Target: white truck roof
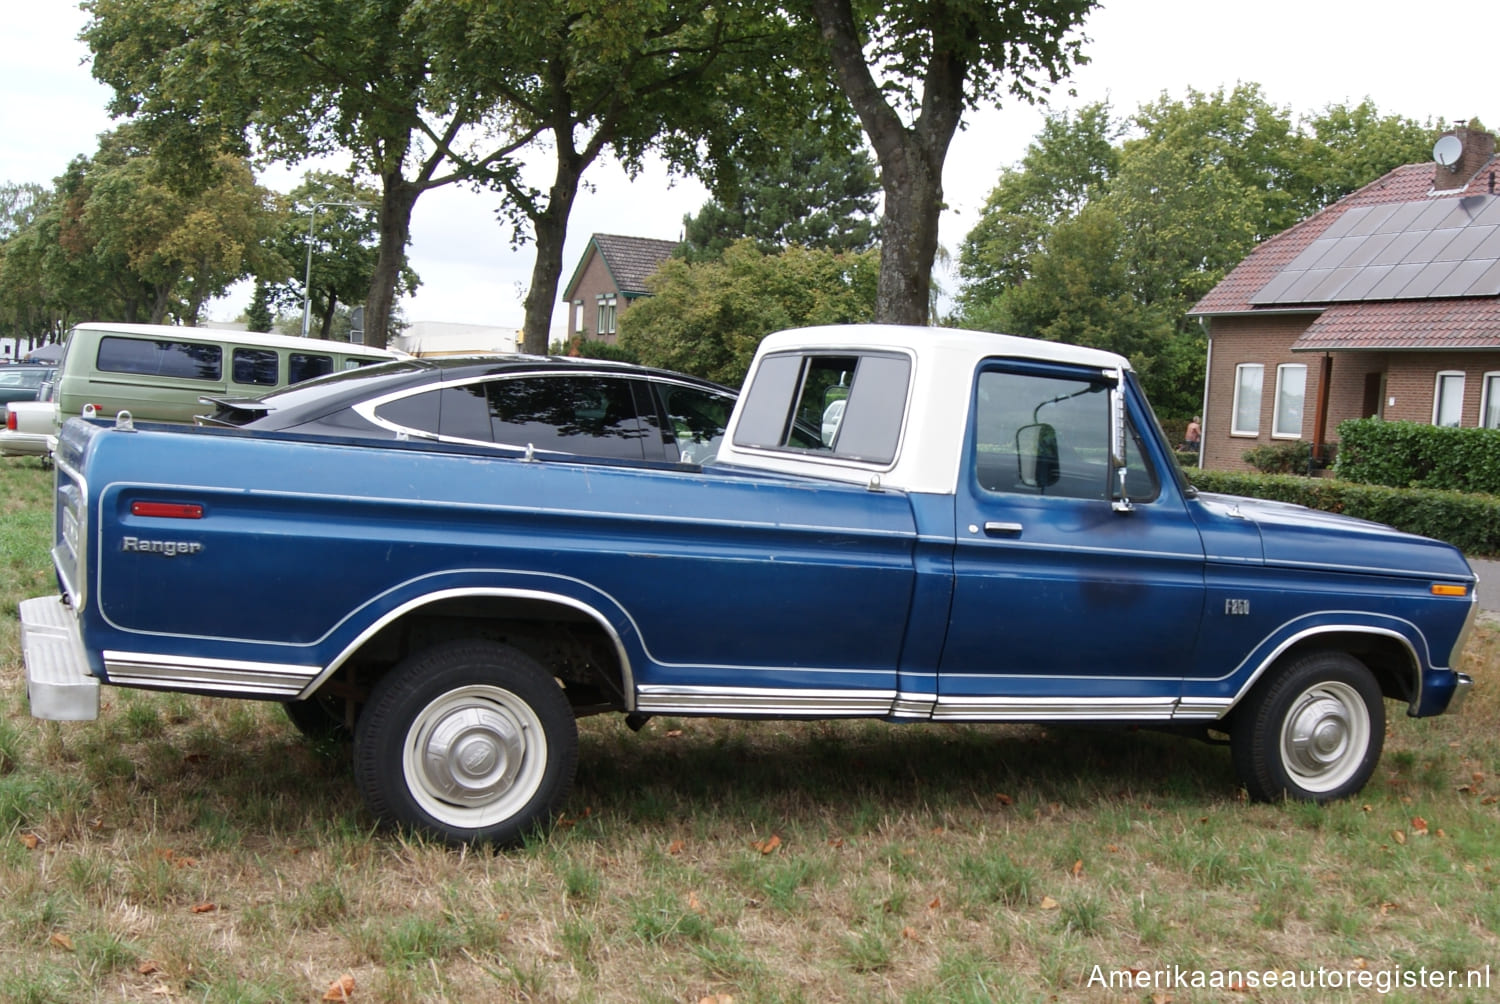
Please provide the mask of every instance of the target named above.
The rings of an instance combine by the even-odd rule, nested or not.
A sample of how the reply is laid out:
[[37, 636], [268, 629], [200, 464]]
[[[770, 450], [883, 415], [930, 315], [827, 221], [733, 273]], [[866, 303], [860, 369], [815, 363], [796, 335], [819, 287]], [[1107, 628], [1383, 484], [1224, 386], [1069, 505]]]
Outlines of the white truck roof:
[[[872, 324], [853, 324], [790, 329], [769, 335], [760, 344], [718, 455], [719, 462], [858, 483], [914, 492], [949, 494], [955, 492], [977, 366], [986, 359], [1019, 359], [1087, 366], [1102, 370], [1131, 369], [1125, 357], [1101, 350], [1008, 335], [949, 328]], [[868, 351], [904, 353], [913, 361], [902, 438], [895, 457], [889, 464], [874, 464], [821, 454], [804, 454], [736, 446], [733, 441], [749, 390], [766, 355], [792, 351], [810, 354]]]

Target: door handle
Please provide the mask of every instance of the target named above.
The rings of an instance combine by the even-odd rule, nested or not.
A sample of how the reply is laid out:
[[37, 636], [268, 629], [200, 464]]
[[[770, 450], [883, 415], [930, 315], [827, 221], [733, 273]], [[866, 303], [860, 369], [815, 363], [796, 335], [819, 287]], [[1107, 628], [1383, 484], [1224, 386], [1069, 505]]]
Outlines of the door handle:
[[1019, 536], [1024, 529], [1023, 524], [1015, 522], [1004, 522], [990, 521], [983, 524], [986, 535], [995, 536]]

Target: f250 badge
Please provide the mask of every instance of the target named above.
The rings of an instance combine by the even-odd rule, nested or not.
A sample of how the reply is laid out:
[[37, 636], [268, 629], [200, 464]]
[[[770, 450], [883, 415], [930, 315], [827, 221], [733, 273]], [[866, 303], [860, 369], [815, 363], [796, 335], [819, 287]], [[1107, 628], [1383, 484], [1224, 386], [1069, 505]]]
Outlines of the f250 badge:
[[1224, 611], [1225, 615], [1240, 616], [1248, 616], [1250, 613], [1250, 600], [1246, 598], [1226, 598], [1225, 601]]
[[122, 541], [122, 551], [128, 553], [157, 554], [168, 557], [199, 554], [205, 549], [201, 542], [191, 541], [169, 541], [145, 539], [132, 536], [125, 536]]

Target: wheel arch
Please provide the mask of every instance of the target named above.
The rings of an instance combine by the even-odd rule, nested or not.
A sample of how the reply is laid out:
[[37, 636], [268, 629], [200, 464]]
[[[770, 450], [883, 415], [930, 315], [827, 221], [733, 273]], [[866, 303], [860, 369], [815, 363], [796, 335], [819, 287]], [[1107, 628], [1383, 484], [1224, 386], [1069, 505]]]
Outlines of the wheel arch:
[[1367, 667], [1375, 678], [1384, 698], [1406, 702], [1413, 709], [1420, 703], [1424, 662], [1411, 638], [1394, 627], [1358, 624], [1330, 624], [1307, 628], [1288, 637], [1267, 654], [1240, 688], [1230, 708], [1230, 714], [1279, 665], [1283, 665], [1313, 651], [1339, 651], [1356, 658]]
[[417, 622], [446, 617], [461, 617], [471, 621], [482, 620], [495, 623], [530, 622], [560, 630], [564, 624], [596, 633], [611, 655], [610, 665], [599, 668], [603, 683], [616, 692], [626, 711], [634, 711], [635, 693], [633, 664], [624, 639], [605, 613], [596, 606], [576, 597], [545, 590], [500, 586], [460, 586], [438, 590], [406, 599], [363, 628], [298, 695], [299, 700], [309, 698], [383, 640]]

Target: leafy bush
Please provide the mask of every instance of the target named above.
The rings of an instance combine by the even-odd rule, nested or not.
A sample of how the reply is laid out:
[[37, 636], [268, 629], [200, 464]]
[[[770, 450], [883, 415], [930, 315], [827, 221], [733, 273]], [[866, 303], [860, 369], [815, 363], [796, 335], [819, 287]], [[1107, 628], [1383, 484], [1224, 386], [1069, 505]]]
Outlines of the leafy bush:
[[1411, 422], [1387, 422], [1373, 418], [1345, 421], [1339, 425], [1340, 451], [1335, 471], [1340, 479], [1369, 484], [1491, 494], [1500, 494], [1500, 429], [1446, 428]]
[[1189, 479], [1201, 490], [1298, 504], [1390, 525], [1402, 530], [1447, 541], [1472, 556], [1500, 555], [1500, 496], [1421, 489], [1394, 488], [1332, 479], [1217, 471], [1189, 470]]
[[1262, 473], [1269, 474], [1300, 474], [1308, 471], [1311, 458], [1310, 444], [1305, 441], [1299, 440], [1262, 446], [1247, 451], [1242, 454], [1243, 460]]

